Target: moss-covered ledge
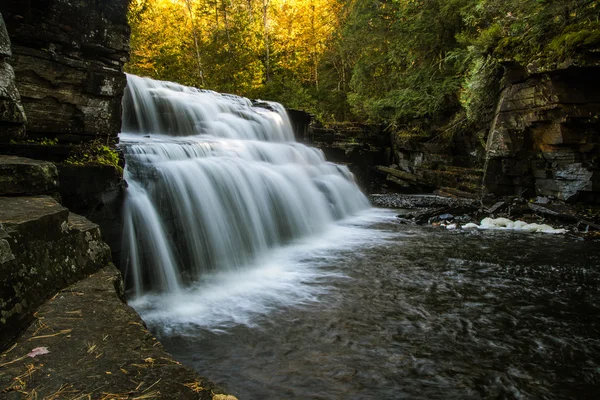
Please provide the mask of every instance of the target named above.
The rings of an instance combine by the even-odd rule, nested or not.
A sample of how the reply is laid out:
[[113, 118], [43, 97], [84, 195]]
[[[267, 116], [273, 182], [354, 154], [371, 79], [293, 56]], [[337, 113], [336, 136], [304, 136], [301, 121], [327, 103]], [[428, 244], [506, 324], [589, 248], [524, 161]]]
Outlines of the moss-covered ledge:
[[[136, 312], [122, 301], [123, 292], [121, 275], [114, 265], [110, 264], [102, 270], [60, 291], [40, 308], [35, 315], [35, 321], [17, 341], [0, 356], [0, 397], [8, 399], [36, 398], [129, 399], [173, 399], [236, 400], [234, 396], [224, 395], [222, 389], [204, 379], [172, 358], [146, 327]], [[34, 357], [29, 356], [34, 349], [42, 349], [41, 354]]]

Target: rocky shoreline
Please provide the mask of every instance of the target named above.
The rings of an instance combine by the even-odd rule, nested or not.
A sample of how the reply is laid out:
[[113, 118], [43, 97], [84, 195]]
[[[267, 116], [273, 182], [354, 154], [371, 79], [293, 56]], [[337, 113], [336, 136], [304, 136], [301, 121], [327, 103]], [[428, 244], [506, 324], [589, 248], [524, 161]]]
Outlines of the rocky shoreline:
[[393, 193], [371, 194], [370, 199], [372, 204], [377, 207], [397, 209], [399, 221], [403, 223], [411, 223], [436, 226], [448, 229], [459, 229], [470, 224], [479, 224], [485, 219], [504, 219], [503, 223], [519, 221], [529, 224], [547, 225], [557, 229], [563, 229], [570, 234], [589, 239], [600, 238], [600, 209], [587, 206], [569, 204], [559, 200], [546, 197], [539, 197], [529, 200], [511, 196], [499, 198], [491, 197], [483, 201], [479, 199], [469, 199], [428, 194], [413, 195]]
[[59, 203], [57, 168], [52, 163], [10, 156], [0, 156], [0, 271], [0, 365], [0, 399], [38, 398], [57, 399], [193, 399], [234, 400], [235, 396], [225, 395], [224, 390], [173, 359], [149, 331], [137, 313], [125, 303], [121, 273], [112, 265], [110, 247], [101, 239], [99, 226], [74, 213]]

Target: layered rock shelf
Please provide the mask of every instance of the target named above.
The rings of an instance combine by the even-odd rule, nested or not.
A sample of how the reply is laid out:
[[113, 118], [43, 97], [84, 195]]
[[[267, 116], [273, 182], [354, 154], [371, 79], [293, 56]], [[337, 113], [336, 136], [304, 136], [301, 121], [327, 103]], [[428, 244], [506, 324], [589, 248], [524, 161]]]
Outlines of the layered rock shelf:
[[600, 197], [600, 174], [598, 163], [600, 152], [598, 137], [600, 133], [600, 84], [597, 78], [598, 68], [570, 68], [534, 76], [508, 86], [502, 93], [490, 131], [486, 148], [485, 186], [492, 193], [497, 195], [512, 194], [553, 196], [562, 200], [597, 202]]
[[[58, 138], [63, 142], [77, 142], [91, 140], [99, 136], [116, 138], [121, 126], [121, 99], [126, 82], [122, 67], [129, 57], [129, 28], [126, 17], [128, 1], [124, 0], [105, 2], [55, 0], [35, 4], [30, 2], [4, 0], [0, 6], [12, 44], [12, 56], [10, 61], [16, 77], [15, 83], [27, 118], [26, 127], [28, 136]], [[0, 78], [2, 75], [2, 57], [5, 50], [0, 52]], [[3, 95], [0, 89], [0, 102]]]

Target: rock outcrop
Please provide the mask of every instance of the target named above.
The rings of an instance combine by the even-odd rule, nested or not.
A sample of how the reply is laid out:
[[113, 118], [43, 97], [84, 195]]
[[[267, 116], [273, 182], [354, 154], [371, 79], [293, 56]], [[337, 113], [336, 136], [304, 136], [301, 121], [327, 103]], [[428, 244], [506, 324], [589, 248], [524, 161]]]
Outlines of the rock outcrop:
[[110, 260], [110, 249], [101, 239], [98, 227], [84, 218], [71, 213], [49, 196], [34, 196], [32, 197], [0, 197], [0, 235], [1, 239], [0, 264], [0, 284], [2, 296], [0, 300], [0, 320], [1, 330], [0, 342], [5, 343], [16, 336], [28, 323], [34, 311], [60, 288], [67, 286], [108, 264]]
[[111, 248], [113, 262], [120, 267], [122, 239], [122, 211], [125, 194], [126, 183], [122, 178], [122, 172], [113, 166], [101, 165], [86, 165], [82, 166], [63, 163], [57, 165], [59, 178], [59, 192], [63, 204], [72, 211], [84, 216], [100, 226], [103, 239]]
[[28, 137], [40, 137], [57, 138], [62, 142], [77, 142], [90, 140], [100, 136], [106, 138], [116, 138], [121, 126], [121, 100], [126, 82], [123, 67], [129, 56], [129, 29], [126, 18], [128, 1], [53, 0], [41, 2], [4, 0], [0, 6], [12, 44], [12, 57], [10, 61], [15, 71], [16, 84], [27, 119], [26, 124]]
[[[119, 272], [112, 264], [110, 247], [102, 240], [99, 226], [59, 204], [62, 196], [65, 205], [108, 224], [114, 243], [120, 240], [120, 207], [123, 193], [122, 172], [118, 166], [58, 164], [12, 156], [0, 156], [0, 350], [0, 398], [139, 398], [236, 400], [216, 386], [174, 360], [146, 328], [137, 313], [124, 302], [123, 281]], [[104, 147], [116, 141], [121, 125], [121, 98], [126, 81], [122, 68], [128, 57], [127, 0], [102, 1], [84, 0], [51, 0], [38, 2], [2, 0], [0, 9], [6, 19], [10, 39], [0, 16], [0, 153], [27, 154], [43, 160], [64, 162], [78, 142], [85, 150], [99, 142]]]
[[600, 82], [597, 78], [599, 68], [570, 68], [532, 76], [508, 86], [502, 93], [487, 141], [485, 176], [484, 183], [488, 191], [497, 195], [514, 194], [529, 197], [536, 195], [553, 196], [562, 200], [592, 202], [600, 200], [600, 94]]
[[0, 155], [0, 196], [28, 195], [55, 194], [58, 190], [58, 174], [56, 166], [49, 162], [35, 160], [11, 156], [6, 156]]
[[[108, 264], [110, 260], [110, 248], [101, 240], [99, 227], [84, 218], [70, 212], [51, 197], [43, 195], [33, 196], [14, 196], [14, 194], [33, 193], [53, 190], [52, 183], [56, 185], [56, 169], [28, 160], [20, 160], [11, 156], [10, 164], [5, 161], [2, 165], [12, 167], [0, 169], [1, 180], [6, 181], [4, 172], [8, 170], [17, 171], [31, 170], [32, 164], [39, 170], [43, 171], [36, 180], [30, 175], [30, 187], [18, 178], [13, 187], [9, 184], [2, 185], [2, 195], [8, 194], [12, 197], [0, 197], [0, 343], [7, 343], [17, 335], [30, 321], [34, 311], [60, 288], [67, 286]], [[20, 172], [14, 176], [23, 176]]]
[[25, 131], [24, 126], [26, 119], [24, 110], [22, 106], [20, 96], [15, 83], [15, 75], [12, 67], [7, 61], [12, 54], [12, 52], [9, 38], [2, 15], [0, 13], [0, 141], [6, 141], [19, 138], [23, 136]]
[[456, 135], [448, 139], [439, 137], [423, 142], [421, 138], [413, 138], [410, 133], [406, 134], [401, 133], [392, 134], [394, 169], [411, 179], [405, 178], [397, 173], [391, 174], [387, 171], [379, 171], [387, 173], [387, 181], [394, 184], [396, 188], [403, 188], [407, 191], [415, 190], [419, 192], [441, 189], [450, 192], [455, 192], [470, 197], [478, 195], [481, 189], [483, 171], [482, 166], [482, 149], [476, 137], [465, 135]]
[[[223, 394], [223, 390], [176, 361], [147, 329], [137, 313], [124, 302], [124, 287], [120, 272], [111, 264], [109, 246], [102, 241], [99, 227], [85, 218], [71, 212], [47, 194], [56, 194], [59, 179], [57, 169], [52, 163], [9, 156], [0, 156], [0, 351], [0, 393], [2, 398], [137, 398], [237, 400], [234, 396]], [[89, 182], [81, 187], [82, 194], [72, 196], [86, 200], [79, 207], [102, 209], [97, 193], [111, 189]], [[79, 170], [75, 169], [62, 175], [80, 181]]]
[[382, 127], [369, 125], [355, 124], [345, 124], [326, 128], [319, 126], [312, 126], [304, 135], [304, 142], [322, 150], [327, 160], [335, 163], [347, 165], [356, 177], [360, 185], [368, 191], [372, 190], [376, 179], [376, 173], [374, 166], [381, 164], [388, 164], [390, 160], [390, 148], [389, 135], [383, 132]]

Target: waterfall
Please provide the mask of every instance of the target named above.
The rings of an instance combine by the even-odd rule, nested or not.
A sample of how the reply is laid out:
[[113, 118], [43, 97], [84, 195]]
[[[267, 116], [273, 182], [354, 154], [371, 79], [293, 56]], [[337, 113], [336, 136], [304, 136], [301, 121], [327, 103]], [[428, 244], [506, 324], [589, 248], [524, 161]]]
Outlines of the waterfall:
[[266, 102], [254, 103], [249, 99], [128, 75], [126, 92], [123, 101], [123, 125], [120, 140], [126, 163], [124, 176], [128, 186], [124, 215], [123, 253], [127, 279], [131, 281], [135, 294], [140, 295], [150, 291], [175, 292], [187, 284], [200, 279], [203, 273], [242, 267], [274, 248], [296, 239], [321, 232], [334, 222], [369, 207], [368, 200], [359, 189], [347, 167], [327, 162], [321, 151], [296, 142], [284, 108], [278, 103]]

